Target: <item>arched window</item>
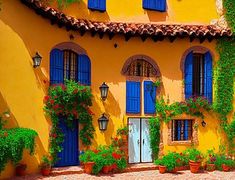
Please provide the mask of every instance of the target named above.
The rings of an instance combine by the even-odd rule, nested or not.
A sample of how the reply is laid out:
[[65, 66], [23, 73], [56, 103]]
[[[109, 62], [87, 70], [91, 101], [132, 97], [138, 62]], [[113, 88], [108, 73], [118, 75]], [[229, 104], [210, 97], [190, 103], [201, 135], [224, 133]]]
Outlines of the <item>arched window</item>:
[[157, 88], [154, 84], [155, 78], [159, 77], [160, 76], [160, 72], [154, 60], [153, 60], [149, 57], [141, 55], [137, 55], [132, 57], [127, 60], [122, 70], [122, 74], [126, 76], [127, 77], [126, 86], [126, 112], [129, 114], [141, 114], [141, 107], [144, 107], [144, 114], [154, 114], [156, 111], [155, 105], [156, 103], [156, 98]]
[[187, 99], [191, 97], [199, 96], [203, 96], [208, 99], [208, 100], [211, 104], [212, 100], [212, 73], [213, 69], [212, 64], [212, 57], [210, 53], [211, 52], [201, 53], [200, 53], [192, 51], [187, 54], [185, 61], [184, 68], [185, 93], [185, 98]]
[[53, 49], [50, 54], [50, 83], [53, 84], [64, 83], [64, 80], [67, 79], [76, 81], [84, 85], [90, 85], [91, 83], [91, 65], [90, 60], [88, 56], [83, 54], [78, 54], [74, 51], [65, 49], [66, 50], [54, 49]]
[[128, 67], [127, 68], [127, 72], [125, 74], [128, 76], [133, 76], [150, 77], [156, 77], [157, 73], [157, 71], [153, 66], [153, 65], [146, 61], [142, 59], [137, 59], [130, 63]]

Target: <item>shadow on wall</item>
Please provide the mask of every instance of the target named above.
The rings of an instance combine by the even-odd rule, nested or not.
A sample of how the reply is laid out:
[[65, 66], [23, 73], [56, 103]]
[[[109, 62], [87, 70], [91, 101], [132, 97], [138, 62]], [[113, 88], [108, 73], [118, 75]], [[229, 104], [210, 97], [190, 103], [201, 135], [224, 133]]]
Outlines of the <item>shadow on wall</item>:
[[145, 10], [145, 14], [146, 12], [150, 22], [156, 22], [167, 21], [168, 14], [166, 10], [166, 12], [161, 12], [150, 10]]

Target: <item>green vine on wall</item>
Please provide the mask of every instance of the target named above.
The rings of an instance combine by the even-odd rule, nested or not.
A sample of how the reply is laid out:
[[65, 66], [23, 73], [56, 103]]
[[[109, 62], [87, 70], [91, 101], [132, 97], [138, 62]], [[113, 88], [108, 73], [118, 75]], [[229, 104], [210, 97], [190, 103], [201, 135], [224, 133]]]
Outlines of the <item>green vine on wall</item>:
[[156, 115], [154, 118], [150, 119], [149, 125], [150, 129], [150, 144], [152, 151], [152, 153], [155, 160], [158, 157], [160, 140], [160, 123], [163, 122], [167, 123], [177, 116], [182, 114], [186, 114], [191, 116], [193, 117], [197, 117], [203, 119], [204, 119], [204, 116], [203, 111], [208, 111], [208, 112], [212, 110], [212, 106], [211, 106], [206, 98], [202, 97], [194, 97], [181, 102], [175, 102], [171, 104], [167, 102], [162, 98], [156, 101], [156, 106], [157, 112], [156, 110]]
[[48, 0], [50, 1], [46, 0], [39, 0], [42, 2], [46, 4], [50, 4], [54, 2], [56, 2], [58, 6], [59, 9], [63, 9], [63, 8], [68, 6], [73, 3], [80, 2], [80, 0]]
[[45, 106], [44, 109], [51, 119], [52, 123], [52, 127], [50, 133], [50, 147], [49, 151], [52, 157], [54, 163], [56, 163], [58, 159], [57, 157], [58, 153], [62, 151], [61, 145], [64, 139], [63, 134], [59, 126], [59, 122], [63, 120], [69, 128], [73, 128], [73, 121], [77, 121], [81, 124], [81, 128], [79, 131], [79, 135], [81, 142], [82, 140], [83, 145], [87, 146], [91, 145], [92, 141], [94, 137], [94, 128], [92, 122], [92, 117], [93, 113], [89, 108], [92, 104], [91, 98], [92, 98], [90, 87], [83, 86], [73, 81], [65, 80], [65, 84], [55, 85], [50, 87], [48, 91], [48, 95], [44, 99]]
[[[234, 83], [235, 69], [235, 39], [234, 35], [231, 39], [226, 38], [222, 38], [218, 40], [217, 45], [217, 50], [220, 56], [215, 71], [215, 98], [214, 109], [218, 114], [219, 112], [222, 127], [227, 135], [229, 143], [229, 150], [231, 151], [233, 147], [234, 149], [235, 127], [235, 120], [234, 117], [231, 123], [228, 122], [228, 116], [233, 110]], [[233, 33], [235, 33], [235, 0], [224, 0], [223, 5], [225, 9], [225, 16], [228, 23], [231, 28]]]

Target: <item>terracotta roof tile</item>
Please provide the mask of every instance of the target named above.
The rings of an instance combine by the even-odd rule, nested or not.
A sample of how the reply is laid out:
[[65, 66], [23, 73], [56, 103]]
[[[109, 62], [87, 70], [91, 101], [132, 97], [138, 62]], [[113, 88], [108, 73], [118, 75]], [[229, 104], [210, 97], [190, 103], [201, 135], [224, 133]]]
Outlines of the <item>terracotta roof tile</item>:
[[189, 37], [193, 36], [198, 38], [207, 36], [212, 37], [216, 37], [216, 38], [224, 36], [228, 37], [232, 37], [232, 31], [228, 28], [222, 28], [217, 26], [211, 25], [194, 25], [172, 24], [168, 24], [136, 23], [132, 23], [110, 22], [98, 22], [89, 20], [81, 19], [77, 19], [73, 17], [65, 15], [65, 14], [54, 9], [50, 7], [45, 6], [37, 0], [21, 0], [24, 4], [31, 8], [35, 10], [37, 14], [39, 14], [51, 20], [52, 23], [57, 23], [61, 27], [65, 27], [68, 29], [84, 31], [91, 31], [101, 33], [116, 33], [123, 34], [126, 36], [132, 36], [136, 35], [145, 36], [154, 36], [175, 37], [173, 36], [182, 37]]

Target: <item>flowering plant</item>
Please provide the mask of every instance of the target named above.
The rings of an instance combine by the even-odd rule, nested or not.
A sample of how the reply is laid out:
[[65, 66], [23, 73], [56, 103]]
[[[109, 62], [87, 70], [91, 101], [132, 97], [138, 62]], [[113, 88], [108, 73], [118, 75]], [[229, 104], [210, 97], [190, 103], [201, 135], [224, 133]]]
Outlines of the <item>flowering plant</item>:
[[196, 162], [201, 162], [203, 158], [202, 153], [198, 150], [194, 148], [188, 148], [190, 149], [186, 149], [183, 153], [184, 154], [187, 156], [188, 156], [189, 160]]
[[60, 128], [58, 126], [58, 122], [63, 118], [66, 124], [69, 128], [73, 128], [73, 121], [77, 121], [79, 118], [79, 123], [83, 124], [83, 128], [79, 131], [80, 135], [79, 135], [81, 140], [83, 144], [87, 146], [91, 144], [91, 140], [93, 139], [94, 129], [92, 122], [92, 116], [93, 114], [89, 107], [92, 105], [91, 97], [92, 98], [91, 92], [89, 87], [83, 86], [73, 81], [67, 80], [66, 79], [65, 84], [52, 85], [48, 91], [48, 95], [44, 97], [44, 105], [45, 103], [44, 109], [46, 113], [50, 116], [52, 122], [52, 126], [50, 134], [50, 152], [53, 159], [54, 164], [57, 160], [57, 155], [62, 149], [60, 145], [63, 141], [63, 135]]
[[117, 135], [128, 135], [129, 130], [127, 126], [126, 126], [122, 128], [119, 128], [117, 131]]
[[207, 163], [210, 164], [215, 164], [216, 160], [216, 154], [215, 154], [213, 149], [209, 150], [207, 152]]

